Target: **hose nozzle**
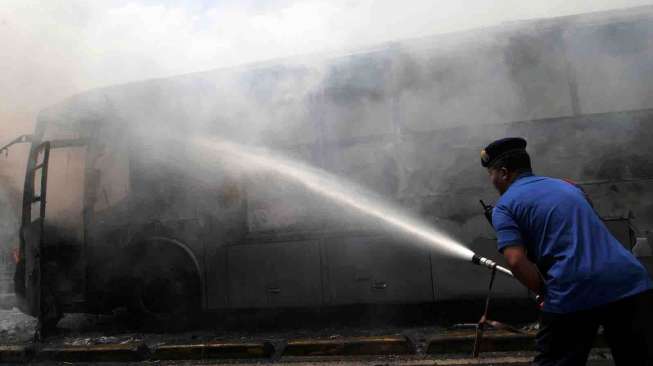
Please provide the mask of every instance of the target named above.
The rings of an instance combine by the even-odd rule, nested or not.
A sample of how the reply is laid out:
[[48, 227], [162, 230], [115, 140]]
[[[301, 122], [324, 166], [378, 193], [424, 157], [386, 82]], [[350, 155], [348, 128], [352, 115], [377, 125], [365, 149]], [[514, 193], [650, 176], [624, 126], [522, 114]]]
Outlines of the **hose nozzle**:
[[483, 266], [485, 266], [493, 270], [496, 269], [496, 270], [505, 274], [509, 276], [513, 277], [513, 275], [511, 271], [501, 266], [497, 265], [497, 263], [489, 259], [484, 257], [480, 257], [475, 254], [474, 254], [472, 258], [472, 263]]

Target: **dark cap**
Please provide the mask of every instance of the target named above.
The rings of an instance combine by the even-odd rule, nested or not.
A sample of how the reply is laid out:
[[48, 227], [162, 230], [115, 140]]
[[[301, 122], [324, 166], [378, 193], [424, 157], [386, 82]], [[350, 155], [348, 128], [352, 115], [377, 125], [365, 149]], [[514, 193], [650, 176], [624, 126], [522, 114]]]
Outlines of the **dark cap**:
[[497, 140], [491, 143], [481, 151], [481, 165], [486, 168], [489, 167], [500, 158], [517, 151], [525, 151], [527, 143], [525, 139], [520, 137], [511, 137]]

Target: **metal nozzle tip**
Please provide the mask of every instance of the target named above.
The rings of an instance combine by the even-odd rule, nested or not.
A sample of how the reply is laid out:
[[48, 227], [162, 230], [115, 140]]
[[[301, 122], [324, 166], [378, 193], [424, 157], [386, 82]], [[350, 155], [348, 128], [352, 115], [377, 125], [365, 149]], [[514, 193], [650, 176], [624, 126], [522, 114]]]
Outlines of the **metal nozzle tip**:
[[497, 264], [496, 268], [498, 271], [504, 273], [506, 275], [511, 276], [509, 277], [514, 277], [513, 273], [508, 269], [498, 265]]
[[479, 265], [481, 265], [489, 268], [493, 270], [497, 269], [496, 270], [512, 277], [513, 277], [513, 275], [511, 271], [505, 268], [500, 266], [495, 262], [489, 259], [484, 257], [480, 257], [475, 254], [474, 254], [472, 258], [472, 263]]

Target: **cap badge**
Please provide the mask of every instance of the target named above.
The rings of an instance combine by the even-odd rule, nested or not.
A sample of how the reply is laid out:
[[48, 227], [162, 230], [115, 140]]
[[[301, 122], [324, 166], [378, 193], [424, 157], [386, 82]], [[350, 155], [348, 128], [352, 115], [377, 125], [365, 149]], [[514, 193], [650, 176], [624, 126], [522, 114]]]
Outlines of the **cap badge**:
[[490, 158], [488, 154], [485, 149], [482, 149], [480, 155], [481, 155], [481, 159], [483, 163], [488, 163], [490, 159]]

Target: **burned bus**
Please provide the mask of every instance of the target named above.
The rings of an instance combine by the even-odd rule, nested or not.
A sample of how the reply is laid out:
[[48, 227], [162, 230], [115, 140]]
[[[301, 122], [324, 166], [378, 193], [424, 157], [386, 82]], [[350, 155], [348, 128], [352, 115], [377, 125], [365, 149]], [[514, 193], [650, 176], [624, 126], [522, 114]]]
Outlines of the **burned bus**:
[[[573, 179], [583, 186], [622, 243], [630, 248], [635, 226], [640, 236], [653, 227], [653, 52], [653, 7], [505, 24], [492, 28], [405, 41], [336, 57], [309, 56], [109, 87], [77, 95], [40, 113], [33, 135], [15, 140], [31, 144], [24, 184], [20, 250], [15, 279], [16, 292], [24, 298], [23, 310], [51, 323], [65, 312], [103, 312], [121, 306], [152, 313], [251, 308], [319, 307], [352, 304], [398, 304], [425, 303], [483, 296], [488, 273], [415, 244], [399, 233], [355, 215], [343, 215], [339, 207], [270, 172], [242, 174], [218, 167], [206, 175], [196, 158], [189, 158], [190, 136], [215, 136], [239, 143], [265, 147], [366, 187], [467, 244], [475, 253], [497, 258], [495, 238], [477, 200], [493, 201], [497, 197], [479, 163], [478, 151], [491, 139], [509, 135], [526, 136], [537, 174]], [[497, 292], [506, 298], [524, 298], [528, 293], [514, 281], [501, 278]]]

